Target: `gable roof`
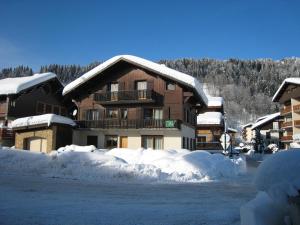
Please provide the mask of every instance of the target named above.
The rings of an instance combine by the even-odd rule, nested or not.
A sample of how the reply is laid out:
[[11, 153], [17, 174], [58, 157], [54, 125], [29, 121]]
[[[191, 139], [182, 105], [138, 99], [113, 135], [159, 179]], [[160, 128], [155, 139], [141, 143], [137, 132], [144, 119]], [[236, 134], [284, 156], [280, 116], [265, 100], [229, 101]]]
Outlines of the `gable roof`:
[[264, 119], [257, 121], [259, 122], [254, 123], [251, 128], [252, 130], [265, 124], [275, 119], [280, 116], [280, 112], [278, 112], [273, 114], [267, 115]]
[[193, 88], [196, 92], [201, 98], [205, 105], [208, 105], [208, 98], [204, 92], [201, 83], [195, 78], [189, 75], [175, 70], [167, 67], [167, 66], [159, 64], [153, 62], [136, 56], [128, 55], [119, 55], [111, 58], [93, 69], [84, 74], [83, 75], [67, 85], [65, 87], [63, 91], [63, 96], [71, 92], [78, 87], [87, 81], [94, 77], [98, 75], [103, 71], [121, 61], [125, 61], [132, 64], [136, 65], [140, 67], [154, 72], [160, 74], [160, 75], [178, 82], [189, 87]]
[[24, 90], [32, 87], [38, 84], [42, 83], [51, 79], [56, 78], [56, 74], [50, 72], [48, 73], [35, 74], [31, 76], [21, 77], [9, 78], [1, 79], [0, 82], [0, 95], [18, 94], [20, 92]]
[[286, 78], [282, 83], [274, 95], [272, 99], [273, 102], [277, 102], [281, 96], [285, 89], [287, 85], [292, 84], [300, 85], [300, 78], [298, 77], [294, 77], [290, 78]]

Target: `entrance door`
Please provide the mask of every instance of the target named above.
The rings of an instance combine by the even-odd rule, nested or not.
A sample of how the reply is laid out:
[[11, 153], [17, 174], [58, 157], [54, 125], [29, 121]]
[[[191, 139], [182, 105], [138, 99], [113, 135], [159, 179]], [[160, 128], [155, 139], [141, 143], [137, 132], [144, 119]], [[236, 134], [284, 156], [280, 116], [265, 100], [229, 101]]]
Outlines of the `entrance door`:
[[89, 135], [91, 136], [87, 136], [87, 145], [92, 145], [96, 147], [97, 149], [98, 145], [98, 138], [99, 137], [95, 136]]
[[120, 148], [128, 148], [128, 137], [126, 136], [121, 136], [120, 139]]
[[31, 151], [40, 152], [47, 152], [47, 140], [43, 138], [35, 137], [31, 137], [33, 138], [28, 138], [27, 141], [27, 149]]

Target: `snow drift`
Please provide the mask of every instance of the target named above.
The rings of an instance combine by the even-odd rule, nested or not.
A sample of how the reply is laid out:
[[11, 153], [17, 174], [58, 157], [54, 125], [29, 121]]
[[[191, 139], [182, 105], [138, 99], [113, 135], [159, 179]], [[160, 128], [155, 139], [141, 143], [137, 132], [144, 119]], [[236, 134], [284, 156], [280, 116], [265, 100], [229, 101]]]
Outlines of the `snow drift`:
[[87, 180], [94, 182], [109, 182], [113, 181], [126, 182], [140, 181], [145, 182], [201, 182], [226, 178], [234, 177], [245, 171], [245, 161], [241, 158], [230, 159], [222, 155], [218, 154], [211, 155], [210, 153], [203, 151], [196, 151], [192, 152], [182, 149], [158, 150], [146, 149], [120, 149], [104, 150], [96, 149], [92, 146], [81, 147], [72, 145], [55, 151], [50, 155], [46, 155], [42, 153], [37, 153], [26, 151], [7, 149], [0, 149], [0, 171], [4, 172], [33, 175], [37, 175], [64, 178]]
[[289, 197], [299, 196], [300, 190], [300, 149], [295, 149], [293, 150], [288, 150], [279, 152], [272, 155], [265, 160], [263, 162], [259, 167], [254, 181], [257, 189], [260, 191], [256, 197], [256, 198], [241, 207], [241, 224], [246, 225], [250, 224], [254, 225], [277, 224], [284, 224], [284, 222], [289, 216], [290, 205], [288, 204]]

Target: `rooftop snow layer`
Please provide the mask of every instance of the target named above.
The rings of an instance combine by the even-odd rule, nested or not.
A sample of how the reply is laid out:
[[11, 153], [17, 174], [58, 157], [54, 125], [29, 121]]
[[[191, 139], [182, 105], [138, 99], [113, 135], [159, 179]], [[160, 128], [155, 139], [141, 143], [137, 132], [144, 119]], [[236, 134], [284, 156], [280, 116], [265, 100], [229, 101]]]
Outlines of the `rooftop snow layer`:
[[223, 98], [221, 97], [214, 97], [210, 96], [207, 94], [206, 93], [208, 100], [208, 107], [221, 107], [223, 104]]
[[12, 122], [12, 128], [24, 127], [36, 125], [46, 124], [49, 126], [54, 123], [61, 124], [65, 124], [73, 126], [77, 125], [76, 124], [72, 119], [62, 116], [54, 114], [45, 114], [41, 115], [28, 117], [25, 117], [17, 119]]
[[277, 101], [276, 100], [276, 99], [283, 88], [286, 84], [295, 84], [300, 85], [300, 78], [296, 77], [292, 77], [294, 78], [286, 78], [282, 83], [274, 95], [272, 99], [273, 102]]
[[197, 124], [200, 125], [205, 125], [209, 124], [220, 125], [222, 121], [222, 117], [223, 117], [221, 112], [204, 112], [206, 113], [199, 114], [197, 117]]
[[250, 127], [254, 124], [250, 123], [249, 123], [244, 125], [243, 124], [242, 129], [248, 128], [246, 127]]
[[155, 63], [151, 61], [138, 57], [130, 55], [119, 55], [111, 58], [93, 69], [89, 71], [66, 86], [63, 91], [63, 95], [65, 95], [100, 73], [111, 66], [122, 60], [136, 65], [146, 69], [150, 70], [168, 78], [171, 79], [195, 89], [206, 105], [208, 105], [208, 98], [204, 92], [201, 83], [195, 78], [191, 76], [186, 74], [167, 67], [167, 66]]
[[252, 125], [251, 129], [253, 130], [254, 129], [272, 120], [279, 116], [280, 116], [280, 112], [272, 114], [271, 114], [265, 117], [264, 119], [260, 120]]
[[52, 73], [48, 72], [50, 73], [33, 74], [35, 75], [23, 77], [9, 78], [4, 79], [0, 80], [0, 95], [3, 95], [16, 94], [24, 90], [41, 83], [56, 77], [56, 74]]

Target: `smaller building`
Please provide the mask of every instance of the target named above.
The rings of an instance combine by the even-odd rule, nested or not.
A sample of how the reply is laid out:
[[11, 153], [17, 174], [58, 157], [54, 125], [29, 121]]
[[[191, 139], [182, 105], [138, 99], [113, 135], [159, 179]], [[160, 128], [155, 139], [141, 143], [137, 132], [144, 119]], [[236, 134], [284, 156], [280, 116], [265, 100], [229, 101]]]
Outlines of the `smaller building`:
[[250, 144], [252, 139], [252, 131], [251, 126], [252, 128], [253, 123], [249, 123], [243, 126], [242, 127], [242, 139], [246, 144]]
[[220, 150], [223, 148], [222, 147], [219, 140], [221, 136], [224, 131], [224, 125], [223, 116], [221, 112], [203, 112], [205, 113], [200, 113], [197, 117], [197, 144], [196, 142], [197, 149], [214, 150]]
[[72, 128], [76, 125], [74, 121], [69, 118], [53, 114], [46, 114], [42, 115], [29, 117], [25, 117], [17, 119], [12, 122], [12, 127], [15, 133], [15, 149], [22, 149], [37, 152], [41, 152], [48, 153], [59, 148], [67, 145], [72, 144]]
[[14, 143], [14, 134], [11, 128], [11, 122], [16, 119], [24, 117], [39, 115], [47, 113], [52, 113], [67, 116], [77, 107], [70, 101], [72, 100], [62, 96], [63, 85], [54, 73], [42, 73], [40, 74], [35, 74], [31, 76], [1, 79], [0, 82], [0, 144], [8, 146], [12, 146]]
[[280, 124], [282, 119], [279, 112], [273, 114], [267, 115], [259, 119], [252, 125], [251, 129], [253, 133], [252, 137], [256, 140], [256, 144], [259, 145], [258, 148], [264, 148], [268, 146], [270, 144], [275, 144], [280, 147], [281, 147], [280, 141], [282, 134], [282, 132], [280, 128]]

